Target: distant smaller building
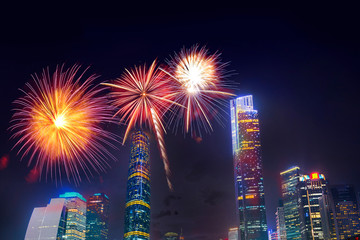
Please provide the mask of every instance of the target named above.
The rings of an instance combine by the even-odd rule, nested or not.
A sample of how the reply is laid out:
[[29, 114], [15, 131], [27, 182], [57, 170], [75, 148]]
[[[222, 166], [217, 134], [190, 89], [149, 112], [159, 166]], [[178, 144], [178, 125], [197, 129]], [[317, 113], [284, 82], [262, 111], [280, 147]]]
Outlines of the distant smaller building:
[[238, 228], [236, 227], [232, 228], [230, 228], [228, 232], [228, 240], [238, 240]]
[[331, 210], [330, 208], [331, 216], [331, 223], [330, 227], [332, 230], [332, 239], [346, 239], [351, 237], [360, 235], [360, 222], [359, 205], [355, 190], [353, 185], [347, 184], [343, 184], [341, 185], [334, 185], [330, 187], [331, 203]]
[[277, 231], [271, 229], [269, 230], [268, 231], [268, 239], [271, 240], [278, 240], [279, 239], [278, 236]]
[[110, 208], [109, 199], [107, 195], [103, 193], [96, 193], [89, 197], [87, 201], [86, 232], [86, 240], [107, 240], [109, 233], [108, 224], [109, 214]]
[[276, 228], [278, 240], [287, 240], [286, 235], [285, 217], [284, 212], [283, 202], [280, 199], [279, 203], [279, 207], [277, 207], [276, 214], [276, 220], [277, 230]]
[[59, 198], [53, 198], [50, 202], [46, 207], [42, 207], [34, 208], [32, 215], [29, 222], [25, 237], [25, 240], [37, 240], [54, 239], [58, 240], [63, 238], [65, 234], [65, 222], [66, 212], [65, 203], [65, 199]]
[[164, 240], [179, 240], [179, 234], [174, 232], [168, 232], [164, 234], [163, 239]]

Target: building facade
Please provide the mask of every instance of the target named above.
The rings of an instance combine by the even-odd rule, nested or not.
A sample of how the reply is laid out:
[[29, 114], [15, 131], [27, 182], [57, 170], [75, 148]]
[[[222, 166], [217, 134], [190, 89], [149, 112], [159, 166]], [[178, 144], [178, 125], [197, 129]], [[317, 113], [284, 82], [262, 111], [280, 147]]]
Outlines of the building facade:
[[316, 172], [309, 175], [302, 175], [300, 178], [299, 186], [300, 208], [301, 230], [302, 239], [307, 240], [314, 240], [325, 239], [325, 234], [326, 230], [324, 228], [323, 220], [321, 216], [320, 205], [320, 200], [323, 196], [327, 195], [327, 189], [325, 176]]
[[281, 185], [283, 205], [284, 217], [285, 221], [286, 233], [286, 238], [289, 240], [297, 239], [301, 239], [301, 228], [299, 212], [300, 208], [299, 201], [298, 185], [300, 180], [300, 167], [295, 166], [280, 173], [281, 181]]
[[124, 240], [150, 240], [150, 166], [149, 157], [150, 159], [149, 142], [149, 138], [144, 132], [139, 130], [132, 134], [132, 141], [128, 175], [125, 214], [125, 219]]
[[345, 184], [340, 185], [334, 185], [330, 187], [331, 210], [331, 220], [330, 229], [332, 229], [331, 234], [331, 239], [346, 239], [355, 236], [360, 235], [360, 224], [359, 205], [355, 190], [353, 185]]
[[179, 240], [179, 234], [174, 232], [168, 232], [164, 234], [163, 239], [164, 240]]
[[253, 105], [252, 95], [241, 97], [230, 101], [232, 139], [234, 166], [235, 184], [237, 201], [237, 205], [239, 217], [239, 239], [243, 240], [268, 239], [267, 228], [265, 204], [264, 187], [263, 180], [260, 137], [258, 114], [257, 110], [254, 110]]
[[28, 225], [25, 237], [25, 240], [46, 240], [51, 239], [58, 240], [62, 240], [65, 234], [65, 224], [66, 216], [65, 199], [59, 198], [51, 199], [50, 203], [45, 207], [34, 208], [33, 212]]
[[107, 195], [103, 193], [96, 193], [88, 198], [87, 202], [86, 229], [86, 240], [107, 240], [109, 236], [109, 230], [108, 226], [109, 214], [110, 209], [109, 199]]
[[76, 192], [67, 192], [58, 196], [65, 199], [66, 213], [66, 224], [65, 235], [64, 239], [69, 240], [85, 240], [86, 230], [86, 210], [87, 208], [86, 203], [86, 199], [80, 194]]
[[238, 228], [236, 227], [232, 228], [230, 228], [228, 232], [228, 240], [239, 240], [238, 235]]
[[286, 240], [286, 231], [285, 220], [284, 209], [282, 201], [280, 201], [279, 206], [276, 211], [276, 220], [277, 230], [276, 228], [278, 239], [281, 240]]

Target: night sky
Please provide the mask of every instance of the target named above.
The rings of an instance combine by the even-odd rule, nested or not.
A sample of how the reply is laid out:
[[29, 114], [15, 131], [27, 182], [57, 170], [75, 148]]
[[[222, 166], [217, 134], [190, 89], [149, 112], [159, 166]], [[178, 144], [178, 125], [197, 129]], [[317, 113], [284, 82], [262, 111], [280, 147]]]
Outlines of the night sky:
[[[48, 65], [53, 71], [58, 64], [91, 66], [89, 72], [101, 75], [97, 82], [107, 81], [120, 76], [124, 69], [132, 67], [136, 64], [150, 63], [156, 58], [162, 62], [184, 47], [188, 48], [195, 44], [207, 47], [211, 53], [219, 51], [223, 62], [230, 62], [226, 69], [234, 73], [227, 79], [237, 84], [235, 92], [238, 96], [252, 94], [255, 107], [259, 112], [267, 215], [269, 228], [275, 228], [275, 211], [280, 195], [279, 172], [297, 164], [306, 173], [317, 171], [323, 173], [330, 183], [353, 183], [360, 192], [359, 171], [360, 128], [359, 91], [360, 62], [359, 53], [359, 16], [355, 6], [319, 5], [288, 6], [283, 8], [252, 8], [229, 5], [192, 5], [186, 2], [173, 2], [169, 5], [135, 3], [122, 5], [100, 4], [95, 5], [58, 2], [53, 5], [14, 4], [2, 7], [0, 23], [0, 74], [1, 80], [0, 157], [9, 155], [8, 163], [2, 158], [0, 165], [0, 239], [23, 239], [33, 208], [46, 206], [50, 199], [65, 191], [78, 191], [86, 197], [97, 192], [105, 192], [111, 199], [110, 239], [122, 239], [123, 234], [124, 210], [130, 142], [112, 152], [118, 160], [110, 163], [112, 167], [108, 171], [76, 186], [63, 180], [62, 187], [51, 181], [37, 182], [25, 159], [21, 162], [15, 150], [11, 151], [14, 142], [8, 129], [14, 100], [21, 96], [20, 88], [31, 79], [31, 74], [40, 72]], [[156, 240], [169, 231], [179, 232], [182, 227], [185, 239], [209, 240], [227, 238], [227, 230], [237, 224], [235, 202], [230, 123], [229, 116], [225, 115], [224, 127], [213, 121], [214, 133], [203, 135], [202, 141], [196, 141], [189, 136], [169, 132], [165, 138], [175, 191], [171, 193], [167, 187], [162, 163], [154, 139], [151, 140], [152, 201], [151, 237]], [[108, 128], [120, 136], [124, 133], [124, 127], [115, 125]]]

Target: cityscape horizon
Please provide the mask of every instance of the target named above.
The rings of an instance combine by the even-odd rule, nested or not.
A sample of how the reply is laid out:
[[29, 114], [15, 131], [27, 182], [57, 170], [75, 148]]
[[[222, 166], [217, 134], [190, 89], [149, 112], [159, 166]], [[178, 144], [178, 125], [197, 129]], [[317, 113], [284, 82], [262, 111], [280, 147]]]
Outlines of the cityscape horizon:
[[[360, 234], [359, 200], [360, 188], [357, 173], [360, 168], [357, 153], [359, 128], [354, 123], [360, 114], [358, 107], [358, 35], [352, 31], [357, 18], [354, 10], [339, 7], [319, 12], [321, 5], [308, 9], [294, 8], [235, 8], [225, 5], [209, 9], [194, 5], [192, 12], [181, 7], [163, 12], [153, 5], [154, 15], [144, 14], [140, 11], [119, 16], [111, 15], [88, 16], [81, 11], [64, 19], [54, 12], [47, 22], [24, 14], [4, 25], [4, 37], [0, 41], [3, 52], [1, 73], [5, 84], [0, 93], [3, 116], [0, 120], [1, 132], [0, 158], [1, 224], [0, 239], [30, 239], [37, 234], [80, 239], [196, 240], [295, 239], [343, 239]], [[75, 123], [88, 130], [75, 132], [64, 126], [69, 123], [62, 114], [54, 115], [54, 131], [64, 128], [71, 140], [61, 139], [59, 144], [40, 127], [35, 125], [31, 134], [21, 136], [25, 122], [40, 118], [24, 105], [32, 103], [23, 96], [32, 90], [33, 76], [45, 76], [47, 70], [49, 85], [43, 88], [46, 92], [57, 73], [64, 73], [61, 78], [78, 74], [80, 81], [63, 86], [64, 95], [53, 92], [57, 102], [71, 96], [79, 107], [74, 110]], [[206, 69], [208, 84], [203, 84], [196, 75], [186, 75], [193, 61], [200, 61]], [[147, 75], [154, 89], [148, 91], [122, 87]], [[152, 103], [139, 111], [131, 106], [139, 106], [145, 98]], [[27, 118], [17, 112], [25, 106]], [[138, 98], [119, 99], [129, 93]], [[31, 144], [38, 136], [37, 149]], [[187, 83], [186, 77], [195, 79], [193, 83]], [[136, 142], [133, 138], [137, 133], [141, 135]], [[183, 12], [190, 14], [185, 21]], [[169, 83], [175, 79], [180, 85]], [[61, 111], [56, 107], [50, 111]]]

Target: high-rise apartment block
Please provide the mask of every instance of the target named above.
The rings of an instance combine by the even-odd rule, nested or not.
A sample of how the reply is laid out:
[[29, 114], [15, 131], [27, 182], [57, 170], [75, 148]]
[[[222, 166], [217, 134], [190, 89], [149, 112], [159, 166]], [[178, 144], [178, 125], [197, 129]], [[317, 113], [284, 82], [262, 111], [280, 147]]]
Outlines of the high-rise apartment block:
[[124, 240], [150, 240], [150, 164], [149, 160], [150, 156], [149, 145], [149, 138], [144, 132], [139, 130], [132, 134], [132, 141], [128, 175], [127, 188], [125, 215], [125, 219]]
[[87, 212], [86, 219], [87, 225], [86, 236], [86, 240], [107, 240], [109, 233], [108, 222], [110, 210], [109, 199], [107, 195], [103, 193], [96, 193], [89, 197], [87, 201]]
[[231, 120], [232, 140], [234, 164], [234, 170], [236, 182], [236, 189], [237, 205], [239, 217], [239, 236], [241, 240], [260, 239], [268, 239], [265, 205], [264, 187], [263, 180], [260, 137], [260, 132], [258, 114], [257, 110], [254, 111], [252, 94], [244, 97], [239, 97], [230, 101]]

